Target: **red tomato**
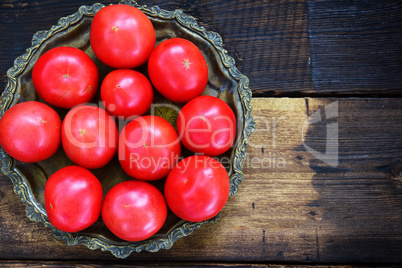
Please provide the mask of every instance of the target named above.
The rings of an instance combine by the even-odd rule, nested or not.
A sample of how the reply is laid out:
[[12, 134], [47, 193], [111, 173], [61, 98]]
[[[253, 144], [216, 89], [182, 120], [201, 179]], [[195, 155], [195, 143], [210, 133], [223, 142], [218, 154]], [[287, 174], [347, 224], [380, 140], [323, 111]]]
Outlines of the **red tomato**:
[[154, 47], [156, 42], [156, 36], [154, 27], [148, 17], [138, 9], [132, 6], [120, 4], [106, 6], [97, 12], [93, 19], [90, 32], [90, 42], [96, 56], [105, 64], [114, 68], [135, 68], [145, 63]]
[[65, 117], [62, 124], [62, 130], [61, 134], [63, 147], [66, 154], [72, 161], [81, 166], [90, 169], [94, 169], [102, 167], [108, 163], [113, 157], [117, 151], [118, 131], [114, 118], [108, 114], [105, 110], [95, 106], [89, 105], [80, 105], [70, 110]]
[[208, 82], [208, 67], [204, 57], [198, 47], [190, 41], [180, 38], [171, 38], [159, 44], [152, 52], [148, 64], [148, 71], [151, 82], [160, 93], [173, 102], [184, 103], [202, 94]]
[[208, 156], [200, 155], [193, 155], [182, 160], [173, 168], [166, 179], [164, 191], [166, 200], [169, 208], [179, 217], [185, 220], [194, 222], [206, 220], [215, 216], [222, 210], [226, 203], [229, 195], [229, 179], [227, 171], [220, 162], [215, 159]]
[[55, 153], [59, 147], [60, 143], [60, 138], [61, 120], [58, 114], [50, 107], [43, 103], [35, 101], [29, 101], [14, 105], [6, 111], [0, 121], [0, 143], [3, 149], [12, 157], [23, 162], [35, 162], [47, 159]]
[[57, 47], [48, 51], [39, 58], [35, 64], [32, 73], [32, 81], [38, 95], [46, 102], [55, 106], [68, 109], [73, 107], [79, 104], [89, 102], [97, 92], [99, 84], [99, 75], [97, 67], [90, 57], [80, 49], [72, 47]]
[[127, 174], [137, 179], [149, 181], [161, 179], [165, 177], [178, 161], [181, 153], [181, 145], [176, 132], [172, 125], [163, 118], [156, 116], [143, 116], [135, 119], [128, 123], [123, 129], [120, 135], [118, 153], [120, 164]]
[[109, 73], [104, 79], [101, 86], [101, 98], [104, 103], [106, 110], [112, 115], [117, 117], [121, 116], [125, 119], [131, 116], [137, 116], [145, 114], [151, 106], [153, 99], [153, 91], [152, 86], [148, 79], [142, 73], [129, 69], [118, 69]]
[[177, 120], [177, 127], [179, 135], [184, 146], [192, 152], [200, 153], [212, 156], [217, 156], [227, 151], [232, 145], [235, 139], [236, 129], [236, 118], [230, 106], [220, 99], [212, 96], [200, 96], [187, 103], [180, 111]]
[[102, 187], [100, 182], [91, 172], [84, 168], [77, 166], [68, 166], [56, 171], [46, 182], [44, 191], [45, 207], [49, 221], [52, 225], [61, 230], [68, 232], [77, 232], [85, 229], [91, 225], [99, 218], [101, 210], [103, 195]]
[[146, 239], [150, 237], [158, 231], [163, 225], [167, 217], [167, 207], [166, 202], [161, 192], [154, 186], [147, 182], [132, 180], [120, 183], [114, 186], [106, 195], [102, 207], [102, 218], [105, 224], [115, 235], [124, 240], [131, 241], [138, 241]]

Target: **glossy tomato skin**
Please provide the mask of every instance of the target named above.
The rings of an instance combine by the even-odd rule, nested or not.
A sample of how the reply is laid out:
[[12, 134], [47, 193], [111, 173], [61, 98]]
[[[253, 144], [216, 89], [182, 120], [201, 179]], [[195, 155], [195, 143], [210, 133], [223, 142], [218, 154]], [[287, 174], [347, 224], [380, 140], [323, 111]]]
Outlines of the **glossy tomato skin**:
[[148, 238], [160, 230], [164, 223], [167, 217], [167, 207], [166, 202], [161, 192], [154, 186], [147, 182], [133, 180], [120, 183], [116, 185], [106, 194], [102, 208], [102, 218], [106, 226], [118, 237], [124, 240], [131, 241], [140, 241]]
[[136, 118], [127, 124], [120, 133], [118, 153], [120, 163], [124, 171], [129, 175], [137, 179], [149, 181], [158, 180], [164, 178], [179, 160], [181, 152], [181, 145], [177, 133], [173, 127], [169, 122], [162, 118], [157, 116], [150, 115]]
[[164, 41], [155, 48], [151, 54], [148, 63], [148, 71], [151, 82], [160, 93], [173, 102], [184, 103], [202, 94], [206, 87], [208, 80], [208, 67], [204, 57], [198, 47], [190, 41], [182, 38], [172, 38]]
[[45, 203], [45, 207], [49, 221], [52, 225], [61, 230], [67, 232], [77, 232], [85, 229], [94, 223], [100, 217], [103, 195], [102, 186], [98, 179], [87, 169], [77, 166], [67, 166], [57, 171], [49, 177], [45, 185], [44, 193]]
[[61, 119], [54, 109], [43, 103], [35, 101], [29, 101], [17, 104], [9, 108], [4, 114], [0, 121], [0, 143], [4, 150], [11, 156], [19, 161], [31, 163], [44, 160], [50, 157], [56, 152], [60, 145], [61, 137], [60, 139]]
[[94, 169], [102, 167], [108, 163], [113, 157], [117, 151], [118, 131], [114, 118], [107, 113], [104, 109], [90, 105], [81, 105], [75, 107], [68, 112], [63, 121], [61, 134], [62, 140], [62, 145], [68, 158], [78, 165], [90, 169]]
[[96, 65], [88, 55], [80, 49], [72, 47], [56, 47], [43, 54], [36, 62], [32, 71], [32, 78], [33, 84], [37, 93], [45, 102], [62, 108], [69, 109], [79, 104], [88, 102], [93, 98], [97, 91], [99, 86], [99, 73]]
[[106, 6], [97, 12], [93, 19], [90, 32], [90, 42], [95, 54], [102, 62], [111, 67], [116, 68], [135, 68], [145, 63], [155, 46], [156, 40], [155, 30], [152, 23], [146, 15], [138, 9], [132, 6], [121, 4], [112, 5]]
[[184, 159], [177, 164], [168, 175], [165, 184], [164, 193], [169, 208], [179, 217], [185, 220], [195, 222], [206, 220], [216, 216], [223, 208], [228, 200], [229, 192], [229, 178], [226, 170], [221, 163], [212, 157], [201, 155], [194, 155]]
[[129, 69], [118, 69], [109, 73], [104, 79], [101, 86], [101, 98], [104, 103], [105, 109], [112, 115], [116, 117], [126, 119], [132, 116], [140, 116], [147, 112], [151, 106], [153, 99], [153, 91], [152, 86], [147, 77], [141, 73], [137, 71]]
[[200, 96], [185, 104], [179, 113], [177, 120], [177, 128], [182, 144], [188, 149], [193, 152], [213, 156], [221, 155], [225, 152], [232, 146], [235, 139], [236, 129], [236, 118], [233, 111], [227, 103], [216, 97], [212, 96]]

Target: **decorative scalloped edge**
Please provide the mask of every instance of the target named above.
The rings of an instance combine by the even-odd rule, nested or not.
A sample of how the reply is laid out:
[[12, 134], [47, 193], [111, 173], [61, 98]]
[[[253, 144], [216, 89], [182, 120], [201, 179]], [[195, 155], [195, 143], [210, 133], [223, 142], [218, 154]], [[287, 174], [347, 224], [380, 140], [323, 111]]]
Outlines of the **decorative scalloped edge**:
[[[14, 187], [14, 192], [20, 196], [21, 200], [26, 206], [27, 217], [33, 221], [41, 222], [53, 232], [58, 239], [65, 241], [67, 245], [84, 245], [92, 250], [99, 249], [103, 251], [110, 251], [116, 258], [126, 258], [133, 252], [140, 252], [144, 250], [150, 252], [156, 252], [160, 249], [170, 249], [176, 240], [189, 235], [196, 229], [200, 228], [205, 223], [215, 222], [220, 218], [220, 213], [212, 219], [196, 223], [182, 221], [174, 227], [165, 235], [130, 245], [109, 244], [100, 236], [75, 236], [71, 233], [61, 231], [50, 224], [46, 215], [42, 214], [31, 200], [33, 195], [22, 174], [18, 174], [14, 166], [14, 161], [0, 146], [0, 155], [2, 164], [1, 171], [12, 180]], [[145, 5], [141, 6], [133, 0], [124, 0], [119, 3], [137, 7], [149, 16], [167, 19], [174, 19], [183, 26], [193, 31], [211, 43], [219, 53], [222, 62], [234, 79], [238, 80], [237, 92], [242, 103], [244, 124], [242, 136], [242, 142], [236, 149], [230, 179], [231, 183], [230, 196], [234, 195], [238, 190], [238, 186], [244, 178], [242, 170], [242, 165], [246, 155], [246, 147], [249, 137], [255, 129], [255, 123], [251, 115], [251, 103], [252, 93], [249, 87], [249, 79], [239, 72], [235, 65], [234, 59], [228, 55], [227, 51], [223, 47], [222, 37], [216, 32], [208, 31], [203, 27], [199, 26], [194, 17], [184, 14], [182, 10], [167, 11], [155, 6], [149, 8]], [[105, 5], [96, 3], [90, 6], [81, 6], [76, 13], [59, 19], [58, 23], [47, 30], [37, 32], [33, 37], [31, 47], [27, 49], [25, 54], [18, 57], [14, 62], [14, 66], [7, 71], [8, 83], [1, 97], [0, 112], [0, 119], [8, 108], [16, 103], [19, 98], [18, 86], [16, 77], [24, 71], [29, 61], [44, 41], [80, 21], [85, 16], [92, 17]]]

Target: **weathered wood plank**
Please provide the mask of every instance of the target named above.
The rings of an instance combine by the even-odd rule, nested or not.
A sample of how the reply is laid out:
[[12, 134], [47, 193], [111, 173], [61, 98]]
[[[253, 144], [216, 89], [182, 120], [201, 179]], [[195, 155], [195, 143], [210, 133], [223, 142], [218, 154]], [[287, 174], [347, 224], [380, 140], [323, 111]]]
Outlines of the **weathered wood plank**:
[[[261, 208], [255, 215], [266, 215], [264, 223], [270, 222], [274, 228], [265, 227], [265, 240], [287, 233], [292, 236], [288, 242], [292, 248], [299, 248], [295, 241], [302, 241], [311, 247], [305, 258], [324, 261], [377, 261], [389, 259], [400, 260], [402, 244], [401, 213], [402, 189], [398, 187], [392, 179], [391, 171], [402, 161], [402, 141], [400, 137], [402, 125], [401, 99], [289, 99], [254, 100], [255, 113], [260, 122], [257, 132], [250, 140], [258, 146], [250, 146], [249, 157], [266, 158], [271, 159], [271, 163], [285, 162], [286, 165], [272, 165], [265, 169], [245, 168], [244, 172], [255, 174], [248, 177], [248, 192], [264, 192], [255, 199], [263, 204], [254, 203], [254, 208]], [[334, 123], [338, 124], [338, 166], [328, 165], [306, 150], [306, 146], [318, 152], [325, 153], [326, 145], [335, 146], [335, 136], [327, 132], [327, 126]], [[323, 120], [309, 125], [302, 131], [308, 115], [311, 119], [320, 109]], [[261, 131], [261, 124], [267, 130]], [[334, 117], [328, 118], [331, 112]], [[326, 113], [322, 112], [327, 107]]]
[[[402, 140], [400, 136], [402, 128], [402, 99], [366, 99], [352, 98], [348, 99], [304, 98], [256, 98], [252, 100], [253, 114], [258, 126], [251, 138], [244, 166], [245, 179], [240, 186], [237, 194], [230, 198], [221, 218], [217, 223], [205, 225], [190, 236], [180, 240], [169, 250], [162, 250], [157, 253], [133, 253], [126, 261], [146, 261], [150, 260], [192, 262], [196, 261], [211, 262], [303, 262], [309, 263], [342, 262], [376, 263], [381, 262], [402, 262], [402, 187], [393, 179], [402, 161]], [[12, 191], [12, 184], [8, 178], [0, 175], [0, 259], [64, 260], [113, 260], [114, 256], [105, 252], [89, 250], [82, 246], [69, 247], [54, 238], [52, 234], [39, 223], [31, 222], [26, 218], [23, 205]], [[338, 136], [327, 132], [328, 124], [337, 124]], [[324, 154], [328, 143], [328, 153], [336, 146], [339, 153], [333, 152], [327, 159], [316, 153]], [[306, 120], [312, 119], [319, 113], [322, 120], [313, 123]], [[337, 166], [332, 161], [338, 156]], [[329, 128], [330, 133], [336, 128]]]
[[[54, 268], [65, 267], [73, 268], [71, 267], [99, 268], [104, 267], [123, 268], [127, 267], [134, 268], [155, 267], [162, 268], [168, 268], [170, 267], [181, 268], [185, 267], [190, 268], [194, 267], [199, 268], [229, 268], [233, 267], [244, 268], [285, 268], [289, 267], [318, 268], [320, 267], [325, 268], [334, 267], [328, 265], [316, 266], [302, 265], [270, 264], [256, 264], [234, 263], [197, 263], [191, 262], [185, 263], [175, 262], [171, 263], [153, 262], [122, 262], [118, 263], [104, 262], [87, 262], [67, 261], [63, 262], [59, 261], [43, 261], [39, 262], [33, 261], [0, 261], [0, 267], [4, 268], [23, 267], [28, 266], [33, 268], [42, 267]], [[357, 267], [355, 266], [342, 265], [344, 266], [335, 266], [338, 268], [342, 268]], [[364, 268], [366, 266], [359, 266], [360, 268]]]
[[401, 3], [397, 1], [308, 1], [307, 6], [309, 17], [309, 34], [311, 57], [311, 68], [312, 80], [317, 91], [321, 93], [353, 94], [401, 94], [402, 78], [400, 74], [402, 70], [402, 37], [401, 33], [402, 21], [400, 14], [402, 7]]
[[[402, 53], [400, 49], [402, 45], [402, 19], [400, 15], [402, 6], [399, 2], [389, 1], [366, 2], [289, 0], [273, 1], [256, 0], [251, 2], [243, 0], [233, 1], [195, 1], [177, 0], [173, 1], [154, 0], [150, 1], [138, 1], [139, 4], [156, 5], [168, 10], [181, 9], [187, 14], [194, 16], [205, 27], [222, 35], [226, 49], [235, 60], [240, 71], [250, 78], [250, 87], [256, 96], [290, 96], [350, 95], [354, 94], [373, 95], [400, 95], [402, 82]], [[24, 52], [30, 45], [31, 38], [36, 31], [49, 29], [61, 17], [72, 14], [77, 11], [80, 5], [88, 5], [98, 2], [106, 4], [119, 2], [110, 0], [54, 1], [26, 1], [8, 0], [0, 4], [0, 28], [2, 35], [0, 42], [0, 88], [4, 88], [7, 81], [5, 73], [13, 64], [13, 60]]]

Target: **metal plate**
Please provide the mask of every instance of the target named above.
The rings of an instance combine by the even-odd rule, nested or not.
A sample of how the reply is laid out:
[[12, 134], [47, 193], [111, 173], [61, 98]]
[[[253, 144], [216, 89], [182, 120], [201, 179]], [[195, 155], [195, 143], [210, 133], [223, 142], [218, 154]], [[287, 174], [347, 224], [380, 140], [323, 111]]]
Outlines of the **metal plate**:
[[[226, 166], [230, 179], [230, 196], [236, 193], [240, 182], [243, 180], [242, 163], [246, 153], [245, 148], [249, 135], [253, 132], [255, 124], [250, 114], [251, 91], [248, 86], [248, 78], [239, 72], [235, 65], [234, 59], [227, 54], [220, 35], [200, 27], [194, 18], [185, 14], [181, 10], [167, 11], [156, 6], [150, 7], [138, 5], [135, 1], [126, 0], [120, 3], [135, 6], [144, 12], [151, 20], [156, 31], [157, 43], [172, 37], [180, 37], [190, 40], [198, 46], [203, 54], [208, 64], [209, 76], [208, 85], [203, 94], [216, 96], [228, 103], [235, 113], [237, 120], [237, 126], [235, 143], [230, 150], [217, 158]], [[34, 221], [42, 222], [46, 227], [50, 228], [58, 239], [62, 239], [69, 245], [84, 245], [91, 249], [100, 249], [104, 251], [109, 251], [118, 258], [125, 258], [133, 252], [139, 252], [143, 250], [155, 252], [161, 249], [170, 249], [177, 239], [190, 234], [205, 223], [217, 221], [221, 214], [209, 220], [195, 223], [181, 220], [170, 211], [166, 223], [158, 233], [149, 239], [135, 243], [124, 241], [116, 237], [108, 230], [100, 219], [92, 226], [83, 231], [75, 233], [69, 233], [58, 230], [49, 223], [44, 206], [44, 199], [43, 192], [47, 178], [60, 168], [74, 163], [70, 161], [60, 147], [56, 154], [47, 160], [29, 164], [20, 162], [12, 158], [1, 148], [0, 153], [2, 165], [2, 172], [10, 178], [14, 185], [14, 191], [18, 194], [25, 205], [28, 218]], [[13, 105], [17, 103], [32, 100], [42, 101], [36, 93], [32, 83], [31, 75], [32, 69], [37, 59], [49, 49], [60, 46], [73, 46], [85, 51], [95, 62], [99, 69], [101, 80], [112, 69], [100, 62], [95, 56], [90, 45], [89, 36], [92, 18], [104, 5], [96, 3], [91, 6], [81, 6], [75, 14], [60, 19], [50, 30], [40, 31], [33, 36], [31, 47], [27, 49], [26, 53], [15, 60], [13, 67], [7, 71], [8, 83], [2, 95], [2, 100], [0, 108], [0, 116]], [[133, 179], [125, 174], [120, 166], [116, 156], [109, 164], [102, 168], [91, 171], [96, 175], [101, 182], [105, 193], [118, 182]], [[155, 98], [154, 103], [158, 103], [150, 113], [164, 117], [174, 126], [177, 114], [182, 106], [169, 101], [155, 91]], [[68, 110], [53, 107], [63, 119]], [[154, 182], [159, 189], [163, 189], [164, 180]], [[92, 102], [100, 104], [98, 93]], [[146, 68], [143, 66], [136, 69], [146, 74]], [[118, 122], [120, 130], [126, 122]], [[189, 151], [184, 151], [183, 156], [190, 155]]]

